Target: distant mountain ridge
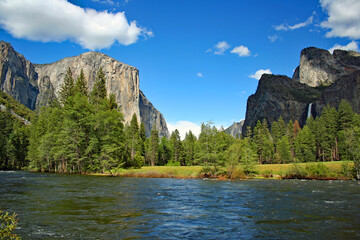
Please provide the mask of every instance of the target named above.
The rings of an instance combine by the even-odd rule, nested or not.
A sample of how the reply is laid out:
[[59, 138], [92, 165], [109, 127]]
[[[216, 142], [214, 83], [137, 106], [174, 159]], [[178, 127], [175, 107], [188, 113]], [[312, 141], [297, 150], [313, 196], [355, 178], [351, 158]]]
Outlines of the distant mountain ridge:
[[139, 90], [139, 71], [134, 67], [118, 61], [104, 54], [97, 52], [87, 52], [77, 56], [65, 58], [53, 63], [47, 64], [33, 64], [22, 55], [16, 52], [10, 44], [3, 41], [0, 42], [0, 68], [1, 90], [7, 93], [26, 106], [33, 110], [46, 105], [53, 99], [57, 99], [67, 70], [69, 67], [75, 77], [80, 74], [81, 68], [84, 71], [85, 79], [91, 92], [94, 85], [97, 72], [101, 66], [105, 74], [106, 80], [107, 94], [115, 94], [115, 99], [117, 103], [122, 109], [126, 123], [130, 122], [131, 118], [134, 113], [138, 116], [138, 119], [144, 123], [147, 136], [150, 136], [150, 131], [153, 125], [155, 125], [160, 135], [169, 137], [169, 134], [166, 122], [163, 116], [147, 99], [143, 93]]
[[226, 129], [225, 128], [225, 133], [226, 133], [234, 137], [235, 138], [240, 137], [242, 134], [242, 128], [244, 124], [245, 120], [243, 120], [239, 122], [234, 122], [231, 126]]
[[305, 124], [308, 113], [315, 117], [320, 115], [323, 108], [327, 105], [337, 108], [342, 98], [346, 99], [351, 105], [355, 112], [360, 113], [360, 54], [353, 51], [335, 50], [332, 55], [326, 50], [310, 47], [301, 51], [300, 58], [300, 64], [296, 69], [292, 78], [286, 76], [265, 74], [260, 79], [256, 92], [248, 97], [245, 122], [241, 132], [245, 133], [248, 126], [253, 128], [258, 120], [266, 119], [270, 123], [282, 116], [285, 122], [297, 120], [301, 126]]

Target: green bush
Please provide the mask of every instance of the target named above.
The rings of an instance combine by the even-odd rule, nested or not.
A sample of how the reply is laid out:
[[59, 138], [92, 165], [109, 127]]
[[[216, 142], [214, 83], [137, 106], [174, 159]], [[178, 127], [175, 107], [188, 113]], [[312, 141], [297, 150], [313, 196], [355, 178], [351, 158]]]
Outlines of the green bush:
[[303, 168], [300, 164], [294, 163], [287, 172], [285, 176], [285, 178], [292, 179], [302, 179], [307, 178], [307, 172], [304, 167]]
[[171, 160], [167, 162], [169, 163], [166, 164], [166, 166], [181, 166], [180, 163], [181, 162]]
[[268, 178], [273, 177], [273, 171], [271, 170], [266, 170], [262, 173], [263, 177]]
[[17, 240], [22, 239], [13, 232], [16, 230], [18, 220], [17, 216], [14, 212], [11, 216], [8, 212], [0, 211], [0, 239], [15, 239]]
[[348, 178], [352, 179], [356, 178], [356, 171], [354, 166], [353, 166], [348, 162], [343, 162], [341, 165], [341, 169], [340, 174], [345, 177]]
[[227, 176], [227, 171], [223, 170], [218, 170], [215, 174], [216, 177], [225, 176]]
[[329, 169], [325, 164], [321, 163], [311, 163], [313, 164], [308, 164], [306, 167], [306, 171], [307, 171], [309, 176], [312, 177], [321, 178], [330, 177], [330, 173]]

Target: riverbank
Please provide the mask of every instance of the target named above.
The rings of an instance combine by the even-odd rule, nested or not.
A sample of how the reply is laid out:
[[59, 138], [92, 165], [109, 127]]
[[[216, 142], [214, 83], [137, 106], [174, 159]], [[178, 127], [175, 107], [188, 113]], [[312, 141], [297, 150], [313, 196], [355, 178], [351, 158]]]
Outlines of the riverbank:
[[[257, 165], [254, 169], [253, 173], [246, 175], [240, 166], [232, 170], [232, 172], [225, 168], [219, 168], [215, 170], [211, 168], [206, 169], [202, 166], [153, 166], [155, 167], [146, 166], [139, 169], [116, 169], [112, 171], [114, 176], [129, 177], [160, 178], [182, 178], [186, 179], [205, 178], [212, 178], [221, 180], [250, 179], [306, 179], [329, 180], [349, 180], [354, 178], [353, 171], [353, 162], [338, 161], [336, 162], [323, 162], [309, 163], [287, 164], [271, 164]], [[90, 174], [93, 175], [110, 176], [110, 173], [104, 173], [102, 174]]]

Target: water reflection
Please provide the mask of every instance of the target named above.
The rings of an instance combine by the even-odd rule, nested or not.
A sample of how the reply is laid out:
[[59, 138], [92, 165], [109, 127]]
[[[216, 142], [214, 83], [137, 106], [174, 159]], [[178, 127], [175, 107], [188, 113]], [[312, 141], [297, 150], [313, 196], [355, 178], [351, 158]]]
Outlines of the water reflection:
[[0, 209], [18, 212], [20, 219], [20, 235], [25, 239], [124, 239], [128, 238], [165, 239], [288, 239], [301, 238], [305, 239], [360, 238], [360, 214], [359, 210], [360, 185], [356, 182], [326, 181], [263, 181], [257, 180], [233, 182], [226, 182], [195, 180], [166, 179], [116, 178], [71, 175], [39, 174], [24, 172], [0, 172]]

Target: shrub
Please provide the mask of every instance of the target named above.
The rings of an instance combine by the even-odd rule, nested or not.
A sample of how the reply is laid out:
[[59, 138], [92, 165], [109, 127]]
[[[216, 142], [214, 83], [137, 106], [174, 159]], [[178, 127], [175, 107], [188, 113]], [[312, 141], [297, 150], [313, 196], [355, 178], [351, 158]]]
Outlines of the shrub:
[[294, 163], [287, 172], [285, 176], [285, 178], [290, 179], [302, 179], [307, 178], [307, 173], [304, 167], [303, 168], [300, 164]]
[[235, 180], [233, 179], [245, 178], [245, 174], [243, 169], [241, 165], [236, 166], [238, 167], [233, 168], [232, 172], [228, 172], [228, 175], [230, 179]]
[[14, 233], [15, 230], [17, 226], [18, 220], [17, 215], [14, 213], [11, 215], [7, 212], [0, 211], [0, 239], [15, 239], [17, 240], [22, 239]]
[[169, 163], [166, 164], [166, 166], [181, 166], [180, 163], [181, 162], [171, 160], [167, 162]]
[[306, 166], [306, 171], [307, 171], [309, 176], [311, 177], [322, 178], [329, 177], [330, 173], [329, 168], [325, 165], [322, 163], [313, 163]]
[[348, 178], [352, 179], [356, 177], [356, 172], [355, 167], [350, 164], [348, 163], [350, 162], [343, 162], [341, 165], [341, 169], [340, 174], [347, 178]]
[[273, 173], [272, 170], [266, 170], [262, 173], [263, 177], [268, 178], [273, 177]]
[[227, 176], [227, 171], [223, 170], [218, 170], [215, 174], [216, 177]]

